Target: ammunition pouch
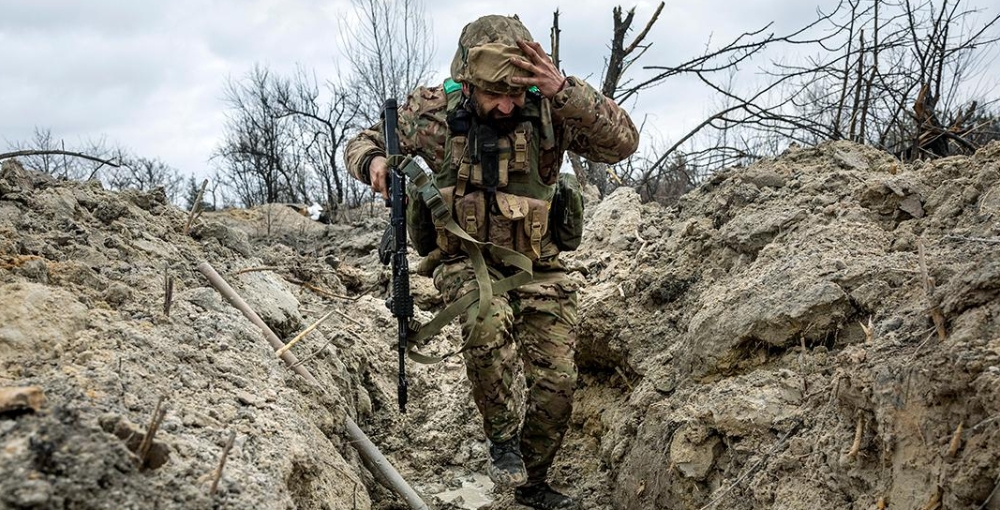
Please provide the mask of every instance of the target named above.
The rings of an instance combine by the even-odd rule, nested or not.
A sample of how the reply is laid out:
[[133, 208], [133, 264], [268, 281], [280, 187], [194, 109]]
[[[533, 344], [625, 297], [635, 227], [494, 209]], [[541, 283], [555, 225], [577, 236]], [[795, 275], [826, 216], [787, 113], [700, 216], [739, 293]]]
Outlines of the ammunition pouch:
[[584, 203], [579, 183], [575, 176], [563, 173], [559, 175], [551, 207], [549, 220], [552, 240], [561, 251], [572, 251], [578, 248], [582, 240], [584, 217]]

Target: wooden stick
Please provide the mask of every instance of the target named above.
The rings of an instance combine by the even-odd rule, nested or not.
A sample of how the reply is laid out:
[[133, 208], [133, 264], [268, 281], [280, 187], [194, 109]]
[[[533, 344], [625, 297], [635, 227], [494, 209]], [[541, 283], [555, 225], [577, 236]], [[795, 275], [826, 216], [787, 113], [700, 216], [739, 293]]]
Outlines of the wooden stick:
[[236, 432], [234, 429], [230, 434], [226, 444], [221, 454], [220, 460], [214, 474], [210, 490], [210, 496], [214, 496], [217, 489], [218, 482], [220, 481], [225, 464], [229, 453], [234, 443], [236, 436]]
[[[205, 275], [213, 286], [228, 301], [241, 312], [264, 333], [265, 337], [273, 349], [277, 350], [285, 345], [264, 322], [220, 275], [206, 262], [202, 262], [197, 268]], [[320, 386], [319, 382], [303, 367], [292, 369], [312, 385]], [[290, 352], [285, 352], [280, 358], [289, 366], [296, 366], [299, 360]]]
[[188, 235], [190, 231], [190, 228], [193, 222], [200, 213], [202, 200], [203, 195], [209, 181], [205, 178], [201, 186], [193, 204], [183, 231], [184, 235]]
[[246, 268], [236, 271], [233, 275], [240, 275], [246, 273], [252, 272], [269, 271], [277, 271], [283, 268], [276, 266], [259, 266], [255, 267]]
[[961, 438], [963, 430], [963, 424], [964, 423], [960, 422], [955, 431], [950, 442], [948, 451], [946, 456], [950, 458], [955, 457], [961, 445]]
[[864, 426], [864, 418], [860, 410], [857, 412], [857, 420], [854, 440], [850, 449], [847, 455], [848, 459], [856, 459], [860, 451], [862, 436], [863, 438]]
[[158, 400], [146, 432], [136, 452], [138, 457], [137, 462], [141, 470], [145, 468], [147, 462], [147, 458], [153, 444], [153, 438], [165, 416], [166, 410], [161, 406], [165, 399], [162, 395]]
[[929, 313], [935, 326], [939, 340], [944, 341], [948, 335], [945, 326], [945, 318], [940, 308], [938, 300], [935, 295], [934, 282], [930, 276], [927, 268], [924, 245], [922, 241], [918, 239], [917, 242], [920, 268], [923, 278], [924, 287], [927, 299], [930, 305]]
[[169, 317], [172, 303], [172, 299], [174, 280], [173, 276], [169, 272], [169, 266], [165, 265], [164, 270], [164, 288], [165, 292], [163, 312], [166, 317]]
[[330, 311], [325, 315], [304, 330], [283, 346], [276, 351], [276, 356], [280, 358], [287, 351], [294, 345], [334, 314], [334, 311]]

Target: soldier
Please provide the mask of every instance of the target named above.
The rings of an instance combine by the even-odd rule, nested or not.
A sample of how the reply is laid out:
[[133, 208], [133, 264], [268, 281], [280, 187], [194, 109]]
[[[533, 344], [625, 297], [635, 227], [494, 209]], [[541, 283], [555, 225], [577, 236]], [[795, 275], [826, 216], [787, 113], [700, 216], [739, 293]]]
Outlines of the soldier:
[[[625, 111], [581, 79], [564, 76], [518, 18], [492, 15], [480, 18], [464, 27], [451, 68], [451, 77], [441, 86], [416, 88], [400, 110], [398, 130], [401, 153], [420, 156], [433, 172], [432, 178], [461, 233], [439, 221], [422, 231], [419, 222], [410, 225], [411, 237], [422, 255], [433, 247], [442, 261], [433, 271], [434, 284], [448, 304], [480, 288], [475, 275], [487, 273], [474, 260], [484, 260], [494, 280], [517, 273], [501, 253], [517, 252], [531, 262], [532, 281], [515, 289], [495, 294], [485, 308], [478, 305], [468, 308], [463, 325], [463, 352], [475, 402], [482, 415], [491, 458], [487, 472], [499, 487], [515, 487], [516, 502], [538, 509], [579, 508], [573, 499], [552, 489], [545, 479], [568, 426], [577, 376], [574, 354], [578, 287], [557, 258], [561, 244], [553, 233], [564, 219], [548, 217], [565, 151], [571, 150], [593, 161], [616, 163], [636, 151], [639, 133]], [[352, 175], [386, 197], [388, 172], [380, 123], [352, 138], [346, 149], [346, 166]], [[523, 420], [516, 408], [511, 388], [519, 356], [528, 386]], [[482, 248], [482, 257], [470, 255]], [[499, 245], [508, 251], [488, 249]], [[411, 207], [419, 198], [410, 196]]]

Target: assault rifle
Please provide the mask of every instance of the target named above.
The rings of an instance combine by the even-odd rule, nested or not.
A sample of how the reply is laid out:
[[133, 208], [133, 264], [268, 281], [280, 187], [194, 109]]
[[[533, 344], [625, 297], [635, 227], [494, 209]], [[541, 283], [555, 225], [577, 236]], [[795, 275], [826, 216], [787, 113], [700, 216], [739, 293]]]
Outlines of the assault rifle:
[[379, 248], [379, 257], [383, 265], [391, 264], [392, 271], [391, 294], [386, 301], [386, 305], [397, 319], [398, 325], [398, 406], [401, 413], [405, 413], [407, 398], [407, 387], [405, 364], [410, 321], [413, 316], [413, 300], [410, 290], [407, 253], [406, 210], [405, 176], [403, 172], [403, 159], [400, 153], [397, 131], [398, 115], [397, 101], [394, 97], [385, 100], [382, 113], [383, 130], [389, 175], [390, 198], [386, 204], [391, 210], [391, 220], [384, 233]]

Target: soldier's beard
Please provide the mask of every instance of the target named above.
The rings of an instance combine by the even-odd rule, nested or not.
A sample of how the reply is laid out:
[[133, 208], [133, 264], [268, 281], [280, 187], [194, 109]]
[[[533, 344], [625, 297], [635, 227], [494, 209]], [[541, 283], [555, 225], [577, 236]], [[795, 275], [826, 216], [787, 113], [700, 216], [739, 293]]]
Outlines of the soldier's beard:
[[482, 123], [490, 126], [500, 135], [508, 134], [514, 130], [520, 122], [521, 108], [516, 106], [510, 114], [504, 116], [496, 107], [487, 113], [476, 100], [474, 96], [470, 96], [468, 100], [478, 120]]

